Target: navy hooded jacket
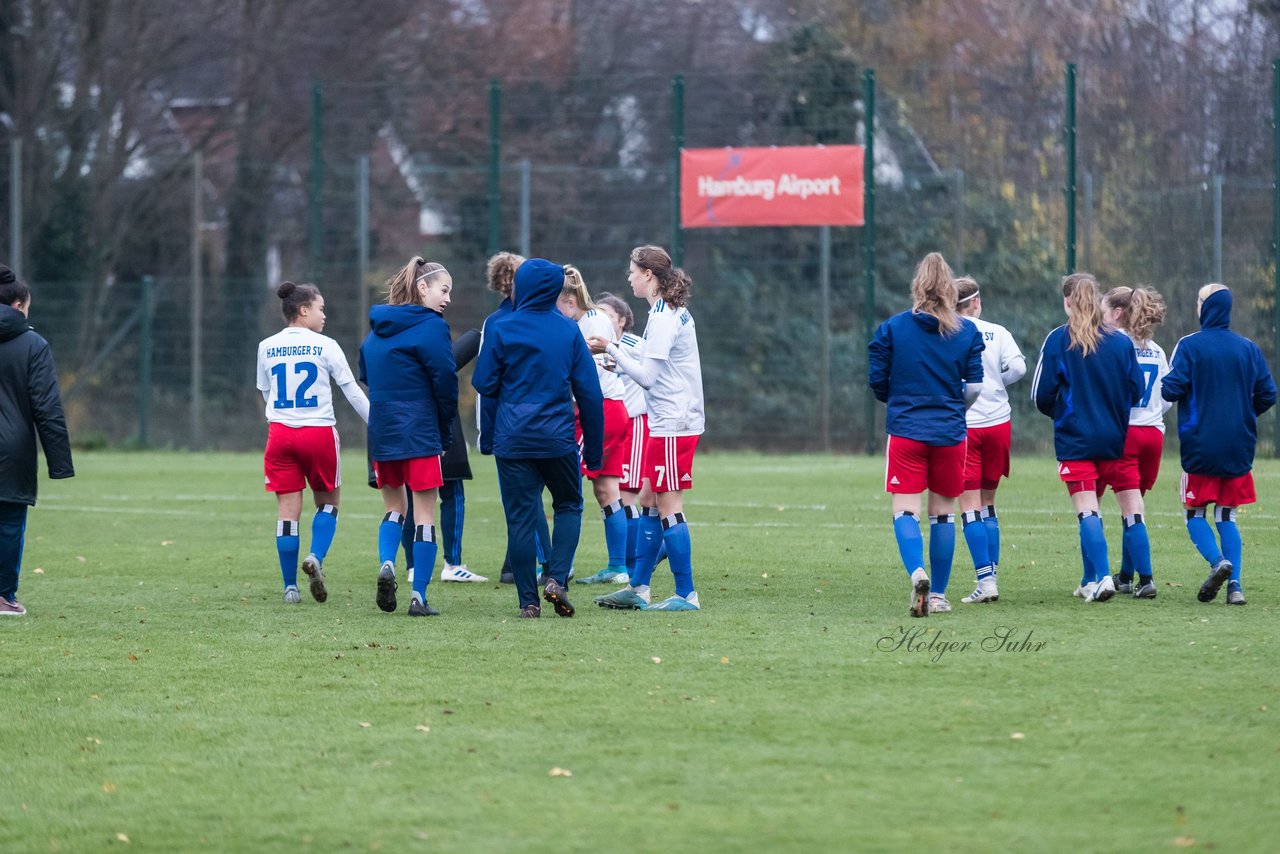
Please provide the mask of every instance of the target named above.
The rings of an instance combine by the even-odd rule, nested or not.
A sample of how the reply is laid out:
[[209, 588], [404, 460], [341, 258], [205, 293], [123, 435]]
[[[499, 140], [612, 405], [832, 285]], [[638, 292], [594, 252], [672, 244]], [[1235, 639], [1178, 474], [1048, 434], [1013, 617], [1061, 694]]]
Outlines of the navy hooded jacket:
[[878, 327], [869, 346], [868, 380], [876, 398], [887, 404], [886, 432], [891, 435], [914, 440], [931, 446], [948, 447], [964, 441], [966, 434], [964, 388], [966, 383], [981, 384], [984, 376], [982, 361], [984, 342], [975, 325], [962, 317], [960, 330], [949, 336], [942, 336], [936, 316], [922, 312], [906, 311], [890, 317]]
[[[493, 434], [497, 411], [497, 401], [482, 395], [479, 399], [479, 429], [478, 444], [481, 454], [493, 455]], [[484, 332], [487, 331], [489, 323], [498, 318], [509, 314], [515, 309], [511, 297], [507, 297], [502, 300], [497, 309], [487, 318], [482, 326], [482, 342]]]
[[1131, 408], [1141, 400], [1145, 386], [1132, 341], [1124, 332], [1104, 327], [1096, 350], [1086, 357], [1079, 348], [1071, 348], [1068, 329], [1064, 324], [1050, 332], [1042, 347], [1032, 383], [1032, 399], [1042, 413], [1053, 418], [1055, 453], [1058, 461], [1088, 461], [1117, 459], [1123, 455]]
[[1161, 393], [1165, 400], [1178, 403], [1178, 424], [1182, 467], [1187, 473], [1219, 477], [1238, 477], [1251, 471], [1256, 445], [1256, 417], [1272, 407], [1277, 401], [1277, 389], [1261, 349], [1252, 341], [1229, 330], [1233, 300], [1229, 290], [1212, 293], [1201, 306], [1201, 331], [1182, 338], [1174, 350], [1170, 371], [1163, 379]]
[[574, 404], [576, 398], [582, 433], [582, 458], [588, 469], [598, 469], [602, 463], [603, 441], [603, 398], [593, 360], [577, 325], [559, 312], [555, 305], [563, 286], [563, 268], [542, 259], [528, 259], [516, 272], [513, 297], [514, 312], [488, 320], [472, 383], [478, 393], [497, 402], [492, 448], [496, 457], [516, 459], [553, 458], [576, 452]]
[[370, 404], [368, 438], [370, 458], [377, 461], [404, 460], [438, 455], [452, 443], [452, 427], [457, 411], [457, 379], [449, 327], [440, 313], [423, 306], [407, 305], [377, 305], [370, 309], [370, 332], [359, 350], [359, 379], [367, 385]]
[[37, 496], [37, 434], [45, 455], [48, 475], [52, 480], [74, 476], [71, 447], [60, 397], [55, 366], [47, 340], [34, 331], [23, 313], [7, 305], [0, 305], [0, 502], [35, 505]]

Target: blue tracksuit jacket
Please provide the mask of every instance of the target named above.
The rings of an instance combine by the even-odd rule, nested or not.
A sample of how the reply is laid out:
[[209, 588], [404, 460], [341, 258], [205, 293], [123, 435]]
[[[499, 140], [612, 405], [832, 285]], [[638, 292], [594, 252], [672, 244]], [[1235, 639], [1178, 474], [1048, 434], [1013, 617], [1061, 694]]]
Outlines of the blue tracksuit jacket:
[[1271, 408], [1277, 401], [1277, 389], [1261, 349], [1252, 341], [1229, 330], [1233, 302], [1230, 291], [1218, 291], [1205, 300], [1201, 309], [1201, 331], [1182, 338], [1175, 348], [1170, 371], [1163, 380], [1161, 392], [1165, 400], [1178, 403], [1178, 423], [1182, 468], [1188, 473], [1219, 477], [1237, 477], [1251, 471], [1256, 445], [1256, 417]]
[[1071, 348], [1067, 327], [1061, 326], [1049, 333], [1042, 347], [1032, 383], [1032, 397], [1040, 412], [1053, 418], [1055, 453], [1059, 461], [1112, 460], [1122, 456], [1131, 408], [1141, 400], [1145, 387], [1131, 338], [1117, 330], [1105, 327], [1097, 349], [1086, 358], [1077, 348]]
[[890, 317], [878, 327], [868, 347], [868, 381], [877, 399], [887, 404], [886, 432], [891, 435], [914, 440], [932, 446], [952, 446], [964, 441], [966, 434], [964, 388], [966, 383], [981, 383], [983, 379], [982, 356], [985, 344], [975, 325], [963, 317], [960, 330], [949, 336], [940, 335], [938, 320], [929, 314], [906, 311]]

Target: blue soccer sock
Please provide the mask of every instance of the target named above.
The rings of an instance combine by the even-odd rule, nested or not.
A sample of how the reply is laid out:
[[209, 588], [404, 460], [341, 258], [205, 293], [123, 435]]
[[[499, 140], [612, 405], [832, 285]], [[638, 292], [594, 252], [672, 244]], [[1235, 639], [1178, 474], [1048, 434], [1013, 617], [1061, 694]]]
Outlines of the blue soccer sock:
[[630, 576], [631, 587], [649, 587], [657, 557], [659, 548], [663, 542], [662, 525], [656, 508], [648, 507], [642, 510], [637, 550], [637, 558], [634, 572]]
[[983, 520], [987, 530], [987, 538], [990, 562], [994, 566], [998, 567], [1000, 560], [1000, 529], [995, 504], [985, 506], [983, 513]]
[[924, 565], [923, 548], [923, 539], [920, 529], [919, 522], [915, 514], [910, 511], [903, 511], [894, 514], [893, 525], [895, 537], [902, 562], [909, 576], [917, 569], [923, 569]]
[[437, 545], [435, 541], [435, 529], [433, 525], [417, 525], [415, 529], [415, 536], [412, 548], [414, 560], [414, 570], [412, 582], [412, 593], [421, 601], [425, 601], [426, 590], [434, 571], [434, 564], [437, 554]]
[[1098, 582], [1109, 573], [1107, 545], [1102, 522], [1099, 512], [1090, 510], [1078, 514], [1080, 543], [1086, 572], [1087, 583]]
[[640, 526], [640, 508], [634, 505], [625, 506], [627, 532], [625, 565], [629, 574], [633, 571], [635, 567]]
[[1121, 582], [1131, 582], [1133, 577], [1132, 539], [1128, 532], [1128, 517], [1122, 516], [1122, 528], [1121, 561], [1118, 577]]
[[620, 501], [615, 500], [601, 509], [602, 517], [604, 526], [608, 565], [611, 568], [620, 568], [626, 566], [627, 543], [628, 533], [627, 518]]
[[962, 513], [962, 531], [972, 558], [977, 579], [980, 581], [995, 575], [995, 567], [990, 560], [990, 551], [987, 526], [980, 511], [968, 511]]
[[404, 515], [394, 511], [390, 511], [385, 514], [378, 531], [378, 553], [379, 563], [394, 562], [401, 544], [401, 540], [404, 532]]
[[1197, 550], [1211, 567], [1216, 566], [1223, 558], [1223, 553], [1219, 547], [1213, 531], [1205, 517], [1205, 507], [1191, 508], [1186, 511], [1186, 527], [1193, 543]]
[[945, 595], [952, 568], [955, 545], [955, 533], [954, 518], [952, 514], [930, 515], [929, 561], [930, 565], [931, 591], [940, 595]]
[[1230, 580], [1239, 583], [1241, 576], [1242, 552], [1242, 539], [1236, 521], [1236, 508], [1218, 505], [1215, 509], [1215, 525], [1222, 548], [1223, 555], [1233, 566]]
[[462, 545], [465, 517], [465, 499], [464, 480], [447, 480], [439, 489], [440, 513], [440, 523], [439, 538], [444, 554], [444, 563], [453, 566], [462, 565]]
[[691, 539], [684, 513], [677, 513], [661, 520], [664, 541], [667, 545], [670, 567], [674, 577], [676, 595], [687, 598], [694, 590], [691, 556]]
[[297, 520], [278, 520], [277, 526], [276, 545], [283, 581], [284, 587], [296, 586], [300, 545], [300, 539], [298, 534], [299, 524]]
[[312, 523], [310, 551], [323, 563], [332, 544], [336, 532], [338, 509], [335, 505], [326, 504], [317, 510]]
[[1149, 581], [1153, 574], [1148, 530], [1141, 513], [1123, 517], [1122, 550], [1130, 557], [1127, 568], [1123, 563], [1121, 569], [1121, 580], [1130, 581], [1135, 572], [1143, 583]]

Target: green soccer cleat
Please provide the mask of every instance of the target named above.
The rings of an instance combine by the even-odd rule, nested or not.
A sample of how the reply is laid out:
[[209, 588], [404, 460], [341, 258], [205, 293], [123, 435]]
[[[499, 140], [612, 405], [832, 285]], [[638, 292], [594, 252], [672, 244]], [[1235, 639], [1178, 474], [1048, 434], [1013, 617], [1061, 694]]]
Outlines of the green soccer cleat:
[[640, 593], [633, 588], [629, 586], [613, 593], [593, 598], [595, 603], [602, 607], [618, 610], [643, 610], [648, 608], [650, 604], [650, 595], [647, 591]]
[[620, 583], [625, 584], [629, 582], [629, 577], [625, 568], [615, 567], [607, 567], [588, 577], [575, 579], [576, 583], [583, 584], [615, 584]]

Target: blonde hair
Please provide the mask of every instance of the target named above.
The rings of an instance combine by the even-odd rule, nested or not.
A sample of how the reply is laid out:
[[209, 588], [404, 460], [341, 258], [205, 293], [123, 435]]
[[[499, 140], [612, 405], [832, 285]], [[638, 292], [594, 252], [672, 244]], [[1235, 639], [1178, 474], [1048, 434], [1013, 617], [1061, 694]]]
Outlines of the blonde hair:
[[1150, 286], [1140, 285], [1135, 288], [1121, 286], [1108, 291], [1103, 298], [1103, 303], [1106, 307], [1120, 310], [1119, 325], [1126, 330], [1141, 344], [1146, 344], [1152, 340], [1154, 328], [1164, 321], [1166, 309], [1162, 296]]
[[518, 254], [507, 252], [499, 252], [489, 259], [486, 266], [487, 285], [489, 289], [501, 294], [505, 297], [510, 297], [513, 289], [515, 272], [526, 259]]
[[390, 305], [421, 305], [421, 300], [416, 289], [417, 283], [438, 273], [448, 273], [444, 266], [436, 262], [428, 262], [420, 256], [415, 256], [394, 276], [386, 282], [386, 303]]
[[970, 276], [961, 276], [954, 279], [957, 290], [957, 313], [967, 316], [972, 315], [975, 305], [974, 299], [979, 297], [979, 284]]
[[572, 296], [580, 309], [584, 312], [595, 309], [595, 305], [592, 301], [586, 287], [584, 279], [580, 271], [572, 265], [564, 265], [564, 283], [560, 296]]
[[658, 280], [658, 294], [669, 306], [682, 307], [687, 304], [693, 283], [690, 277], [680, 268], [675, 268], [669, 254], [661, 247], [654, 245], [644, 245], [633, 249], [630, 255], [630, 261], [640, 268], [652, 272]]
[[962, 322], [956, 310], [957, 290], [952, 270], [940, 253], [931, 252], [917, 266], [911, 285], [913, 301], [913, 312], [928, 314], [937, 318], [942, 336], [948, 336], [960, 330]]
[[1099, 283], [1090, 273], [1078, 272], [1064, 277], [1062, 281], [1062, 294], [1066, 301], [1069, 348], [1078, 348], [1084, 356], [1090, 355], [1097, 349], [1102, 336], [1103, 316]]

